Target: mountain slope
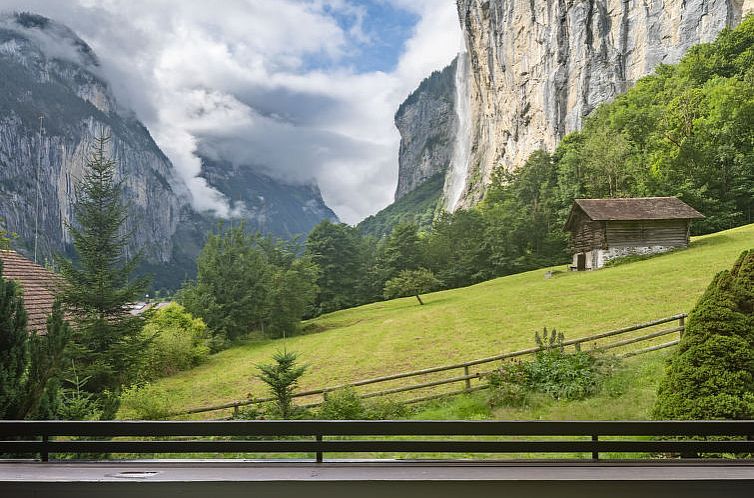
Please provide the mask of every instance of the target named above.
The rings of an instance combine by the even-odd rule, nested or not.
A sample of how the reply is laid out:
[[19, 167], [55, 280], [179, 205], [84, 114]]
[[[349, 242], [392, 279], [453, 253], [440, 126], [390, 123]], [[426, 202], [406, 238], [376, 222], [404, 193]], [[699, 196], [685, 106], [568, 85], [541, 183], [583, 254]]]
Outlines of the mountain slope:
[[368, 217], [359, 223], [356, 227], [365, 235], [370, 235], [378, 237], [388, 236], [396, 225], [403, 222], [414, 222], [422, 229], [430, 228], [441, 200], [445, 181], [444, 173], [438, 173], [425, 180], [418, 186], [376, 214]]
[[339, 218], [326, 206], [316, 185], [286, 185], [249, 167], [239, 167], [227, 162], [212, 161], [203, 157], [201, 176], [207, 180], [208, 184], [225, 195], [234, 207], [243, 207], [241, 217], [245, 219], [250, 228], [288, 238], [301, 234], [306, 234], [322, 220], [327, 219], [337, 222]]
[[[4, 218], [8, 229], [19, 234], [23, 250], [31, 251], [33, 247], [37, 193], [35, 178], [39, 178], [39, 211], [38, 240], [40, 260], [66, 250], [70, 240], [63, 224], [71, 221], [75, 180], [81, 177], [93, 136], [103, 131], [112, 135], [111, 151], [119, 164], [116, 176], [123, 181], [126, 199], [131, 205], [132, 215], [128, 229], [133, 231], [131, 251], [144, 248], [148, 258], [161, 262], [169, 261], [172, 251], [172, 237], [178, 225], [181, 211], [188, 206], [189, 198], [174, 174], [173, 166], [157, 146], [144, 126], [126, 110], [120, 109], [108, 86], [99, 76], [98, 62], [90, 48], [68, 28], [40, 16], [29, 13], [0, 17], [0, 160], [0, 217]], [[43, 119], [44, 131], [40, 136], [40, 115]]]
[[310, 366], [302, 381], [302, 388], [320, 387], [392, 373], [435, 366], [532, 346], [534, 332], [545, 326], [564, 332], [567, 338], [579, 337], [690, 310], [717, 271], [729, 268], [740, 252], [754, 245], [754, 224], [694, 239], [689, 249], [593, 272], [562, 272], [549, 279], [544, 278], [545, 269], [496, 279], [473, 286], [430, 294], [425, 297], [426, 306], [419, 306], [413, 297], [377, 303], [325, 315], [304, 324], [309, 334], [277, 341], [261, 340], [220, 352], [200, 367], [157, 382], [154, 386], [169, 393], [175, 410], [245, 398], [248, 392], [261, 397], [263, 389], [255, 378], [256, 364], [268, 362], [275, 351], [284, 347], [301, 353], [301, 361]]
[[[103, 132], [112, 135], [111, 152], [118, 165], [115, 177], [123, 181], [124, 199], [130, 208], [127, 230], [133, 233], [128, 251], [142, 250], [146, 259], [139, 271], [154, 273], [154, 287], [173, 289], [195, 274], [195, 260], [207, 234], [220, 221], [210, 213], [196, 211], [185, 183], [133, 112], [117, 101], [102, 73], [97, 57], [89, 46], [67, 27], [41, 16], [23, 13], [0, 15], [0, 216], [8, 230], [19, 235], [14, 247], [32, 257], [36, 231], [39, 262], [50, 261], [55, 254], [70, 253], [70, 237], [65, 227], [72, 219], [76, 182], [82, 175], [92, 137]], [[236, 168], [232, 164], [205, 161], [202, 174], [210, 184], [236, 203], [241, 202], [247, 207], [240, 214], [247, 219], [247, 229], [288, 237], [306, 233], [322, 219], [338, 219], [324, 203], [316, 186], [289, 185], [246, 168]]]

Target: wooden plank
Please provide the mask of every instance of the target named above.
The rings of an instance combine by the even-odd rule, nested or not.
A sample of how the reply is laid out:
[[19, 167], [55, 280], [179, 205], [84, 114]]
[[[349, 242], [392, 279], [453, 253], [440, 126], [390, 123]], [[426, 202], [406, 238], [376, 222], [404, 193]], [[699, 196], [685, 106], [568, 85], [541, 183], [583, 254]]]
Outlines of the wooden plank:
[[[754, 435], [754, 420], [666, 421], [470, 421], [399, 420], [395, 421], [265, 420], [261, 421], [231, 421], [225, 422], [203, 421], [0, 421], [0, 437], [6, 438], [50, 436], [111, 437], [133, 436], [144, 437], [173, 436], [312, 436], [317, 435], [350, 436], [401, 435], [436, 436], [448, 435], [461, 436], [469, 435], [510, 436], [592, 436], [706, 436], [710, 435], [745, 436]], [[41, 445], [43, 441], [30, 441]]]

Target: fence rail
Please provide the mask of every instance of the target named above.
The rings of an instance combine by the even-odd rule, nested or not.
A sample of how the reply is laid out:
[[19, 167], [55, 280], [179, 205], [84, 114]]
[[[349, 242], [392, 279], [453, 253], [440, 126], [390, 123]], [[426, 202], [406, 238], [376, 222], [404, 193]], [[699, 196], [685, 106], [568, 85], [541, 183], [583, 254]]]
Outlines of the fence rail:
[[[434, 388], [451, 384], [464, 383], [464, 389], [454, 391], [434, 392], [417, 397], [400, 400], [404, 403], [413, 403], [435, 399], [440, 397], [477, 391], [486, 387], [480, 380], [490, 371], [481, 371], [471, 372], [471, 368], [542, 352], [546, 347], [535, 347], [468, 361], [373, 378], [294, 393], [293, 398], [309, 398], [309, 402], [302, 406], [313, 407], [321, 404], [328, 393], [346, 388], [354, 388], [390, 382], [415, 377], [430, 377], [435, 374], [461, 369], [462, 374], [447, 378], [427, 380], [423, 382], [389, 388], [359, 394], [363, 398], [370, 398]], [[677, 344], [685, 328], [686, 313], [676, 315], [584, 337], [563, 341], [562, 346], [581, 349], [583, 345], [592, 343], [592, 349], [604, 351], [647, 342], [660, 337], [678, 333], [679, 338], [664, 343], [624, 352], [618, 356], [628, 357], [669, 347]], [[271, 397], [264, 397], [233, 401], [222, 404], [194, 408], [172, 413], [167, 417], [174, 417], [232, 409], [235, 417], [240, 407], [271, 402], [276, 399]], [[671, 322], [678, 322], [677, 326], [642, 335], [607, 343], [596, 343], [599, 341], [666, 324]], [[477, 380], [477, 385], [472, 385], [473, 380]], [[319, 396], [317, 400], [310, 399]]]
[[[601, 453], [619, 453], [621, 458], [647, 458], [628, 453], [660, 453], [697, 458], [706, 453], [754, 454], [754, 420], [737, 421], [233, 421], [229, 422], [207, 421], [0, 421], [0, 455], [36, 454], [43, 461], [48, 461], [51, 454], [78, 454], [76, 458], [86, 458], [86, 453], [100, 454], [90, 458], [101, 458], [102, 453], [153, 454], [178, 453], [268, 453], [283, 454], [300, 453], [313, 454], [316, 462], [322, 462], [326, 453], [389, 453], [452, 454], [456, 453], [517, 454], [535, 453], [554, 454], [588, 453], [597, 460]], [[409, 439], [437, 436], [443, 439]], [[470, 436], [478, 439], [452, 439]]]

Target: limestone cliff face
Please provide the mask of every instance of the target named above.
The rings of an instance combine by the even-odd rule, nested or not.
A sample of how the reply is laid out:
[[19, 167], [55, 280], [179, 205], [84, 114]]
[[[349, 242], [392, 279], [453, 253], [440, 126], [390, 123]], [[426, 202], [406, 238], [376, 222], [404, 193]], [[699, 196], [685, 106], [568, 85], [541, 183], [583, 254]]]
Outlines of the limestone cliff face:
[[420, 85], [401, 105], [395, 115], [395, 124], [401, 136], [399, 159], [399, 176], [395, 197], [396, 201], [413, 191], [429, 179], [438, 174], [444, 174], [447, 170], [453, 154], [455, 143], [454, 139], [458, 123], [455, 107], [455, 81], [456, 60], [441, 71], [437, 71], [424, 80]]
[[[98, 62], [90, 48], [68, 28], [43, 17], [30, 14], [0, 16], [0, 181], [0, 214], [9, 230], [19, 234], [18, 248], [28, 253], [32, 252], [36, 224], [39, 261], [49, 259], [53, 254], [65, 252], [71, 240], [64, 224], [72, 221], [72, 208], [76, 198], [75, 185], [89, 156], [88, 147], [95, 135], [104, 131], [112, 136], [110, 152], [118, 163], [117, 178], [123, 181], [125, 199], [130, 205], [129, 230], [133, 233], [130, 250], [143, 249], [148, 259], [161, 262], [170, 261], [173, 250], [172, 237], [179, 222], [181, 210], [188, 208], [189, 197], [174, 175], [173, 166], [154, 142], [145, 127], [126, 110], [120, 109], [108, 86], [99, 76]], [[40, 134], [40, 115], [44, 129]]]
[[499, 165], [511, 169], [520, 166], [534, 150], [541, 148], [552, 150], [564, 135], [580, 128], [583, 120], [595, 107], [625, 91], [638, 79], [648, 74], [661, 63], [676, 63], [693, 44], [712, 41], [724, 27], [736, 25], [745, 13], [754, 9], [754, 0], [540, 0], [527, 2], [511, 0], [457, 0], [459, 18], [464, 32], [471, 65], [470, 108], [472, 125], [471, 138], [471, 155], [466, 187], [461, 205], [469, 206], [480, 200], [494, 168]]
[[[199, 213], [192, 208], [190, 194], [171, 163], [131, 111], [120, 106], [100, 72], [98, 61], [89, 46], [67, 27], [41, 16], [30, 14], [0, 15], [0, 217], [8, 230], [20, 235], [13, 247], [32, 257], [36, 230], [38, 260], [44, 262], [55, 254], [69, 252], [71, 240], [66, 224], [72, 221], [78, 179], [82, 178], [93, 137], [103, 131], [111, 135], [110, 153], [117, 164], [116, 179], [123, 181], [124, 199], [129, 206], [128, 230], [132, 235], [128, 249], [132, 252], [142, 250], [146, 260], [141, 270], [153, 273], [155, 287], [175, 288], [195, 273], [194, 261], [208, 232], [216, 226], [217, 221], [211, 213]], [[292, 186], [249, 170], [235, 168], [231, 165], [205, 162], [202, 175], [235, 205], [246, 219], [247, 227], [286, 237], [306, 233], [322, 219], [338, 219], [325, 204], [316, 185]], [[43, 130], [40, 134], [40, 115], [43, 119]]]

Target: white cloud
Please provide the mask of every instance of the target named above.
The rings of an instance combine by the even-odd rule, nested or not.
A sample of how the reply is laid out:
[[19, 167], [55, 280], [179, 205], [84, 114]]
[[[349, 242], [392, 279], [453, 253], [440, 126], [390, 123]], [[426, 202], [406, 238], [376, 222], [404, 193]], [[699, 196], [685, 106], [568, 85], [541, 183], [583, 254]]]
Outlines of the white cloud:
[[[367, 12], [362, 2], [347, 0], [227, 0], [208, 2], [201, 0], [0, 0], [0, 9], [33, 11], [67, 24], [95, 49], [119, 99], [135, 110], [186, 181], [198, 209], [226, 209], [223, 199], [198, 176], [200, 165], [196, 151], [251, 166], [292, 183], [317, 181], [329, 206], [346, 222], [354, 223], [390, 203], [396, 185], [399, 136], [393, 125], [393, 114], [404, 98], [432, 71], [447, 66], [459, 48], [460, 34], [454, 0], [382, 0], [415, 13], [419, 19], [394, 71], [358, 73], [345, 62], [359, 44], [371, 41], [363, 26]], [[311, 69], [312, 59], [328, 61], [324, 69]], [[349, 20], [346, 26], [339, 25], [333, 13]]]

